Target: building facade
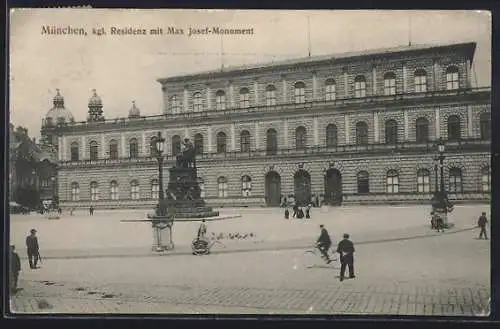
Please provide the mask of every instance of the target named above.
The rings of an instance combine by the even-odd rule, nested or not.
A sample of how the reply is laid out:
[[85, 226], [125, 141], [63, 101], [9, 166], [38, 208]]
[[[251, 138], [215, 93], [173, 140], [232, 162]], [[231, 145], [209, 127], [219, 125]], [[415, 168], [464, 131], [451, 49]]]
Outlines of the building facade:
[[103, 102], [95, 91], [89, 102], [89, 115], [86, 122], [71, 122], [72, 116], [55, 124], [44, 121], [42, 135], [52, 134], [52, 143], [57, 145], [60, 168], [58, 186], [61, 205], [71, 207], [152, 207], [158, 197], [158, 167], [151, 143], [159, 131], [165, 137], [164, 186], [168, 181], [168, 168], [175, 164], [175, 155], [181, 151], [181, 140], [191, 138], [198, 152], [197, 164], [202, 195], [212, 206], [277, 205], [286, 197], [301, 202], [318, 199], [332, 204], [369, 203], [428, 202], [438, 184], [436, 167], [437, 143], [441, 138], [446, 142], [444, 182], [452, 201], [488, 201], [490, 197], [491, 92], [489, 88], [473, 88], [471, 82], [475, 43], [435, 46], [415, 46], [295, 60], [159, 79], [164, 99], [164, 111], [161, 115], [144, 117], [134, 103], [127, 118], [104, 119]]
[[56, 153], [51, 151], [50, 145], [39, 145], [34, 138], [30, 138], [26, 129], [21, 127], [14, 128], [13, 124], [9, 124], [9, 201], [14, 201], [26, 206], [35, 207], [39, 206], [39, 201], [52, 201], [57, 194], [57, 164]]

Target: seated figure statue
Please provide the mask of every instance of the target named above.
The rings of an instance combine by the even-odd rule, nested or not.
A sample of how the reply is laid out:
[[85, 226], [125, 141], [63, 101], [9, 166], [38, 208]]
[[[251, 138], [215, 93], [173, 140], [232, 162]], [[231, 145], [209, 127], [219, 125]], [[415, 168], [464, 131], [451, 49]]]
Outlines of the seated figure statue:
[[184, 168], [195, 167], [195, 150], [192, 143], [191, 142], [188, 138], [185, 138], [183, 143], [184, 147], [184, 149], [181, 155], [177, 157], [177, 161], [179, 166]]

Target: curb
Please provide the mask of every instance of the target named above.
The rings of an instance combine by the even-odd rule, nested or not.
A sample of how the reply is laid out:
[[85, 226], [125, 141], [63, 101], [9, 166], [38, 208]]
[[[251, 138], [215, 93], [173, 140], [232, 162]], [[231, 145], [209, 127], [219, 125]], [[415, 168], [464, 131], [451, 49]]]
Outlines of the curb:
[[[114, 254], [92, 255], [75, 255], [42, 257], [42, 261], [52, 259], [86, 259], [109, 258], [134, 258], [149, 257], [172, 256], [179, 256], [192, 255], [192, 252], [189, 246], [185, 246], [187, 250], [169, 252], [156, 254], [152, 253], [130, 254]], [[368, 240], [356, 242], [356, 245], [362, 245], [384, 243], [418, 239], [423, 238], [428, 238], [459, 233], [476, 229], [476, 226], [438, 233], [413, 235], [411, 236], [383, 239], [375, 240]], [[268, 251], [291, 250], [297, 250], [311, 247], [311, 243], [298, 244], [290, 246], [278, 246], [248, 247], [239, 249], [223, 250], [218, 249], [211, 252], [211, 254], [219, 254], [240, 253], [251, 252]], [[22, 255], [21, 259], [26, 259], [28, 258]]]

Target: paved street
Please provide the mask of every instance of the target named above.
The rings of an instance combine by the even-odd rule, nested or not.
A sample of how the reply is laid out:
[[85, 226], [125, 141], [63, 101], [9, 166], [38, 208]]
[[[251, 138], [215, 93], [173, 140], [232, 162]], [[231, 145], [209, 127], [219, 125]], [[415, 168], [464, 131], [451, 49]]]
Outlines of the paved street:
[[[356, 256], [356, 279], [339, 282], [337, 277], [339, 264], [333, 263], [327, 266], [319, 259], [312, 264], [311, 259], [305, 256], [302, 249], [213, 254], [208, 256], [179, 255], [174, 257], [169, 255], [153, 257], [66, 259], [59, 258], [45, 260], [41, 269], [34, 271], [23, 269], [20, 285], [23, 289], [12, 299], [12, 307], [16, 312], [83, 313], [175, 313], [339, 314], [459, 315], [480, 314], [487, 303], [490, 292], [490, 242], [476, 239], [476, 231], [466, 230], [453, 233], [425, 236], [388, 242], [358, 244]], [[478, 208], [466, 210], [477, 215]], [[355, 224], [368, 222], [374, 218], [365, 219]], [[47, 309], [39, 302], [45, 302], [50, 305]], [[470, 217], [468, 225], [474, 223]], [[401, 232], [410, 229], [402, 227]]]
[[[313, 208], [311, 220], [284, 220], [282, 209], [272, 208], [255, 208], [221, 209], [222, 214], [241, 214], [241, 218], [212, 222], [208, 222], [208, 234], [231, 233], [248, 234], [246, 239], [227, 239], [223, 241], [227, 250], [246, 249], [280, 249], [307, 245], [317, 238], [319, 224], [324, 224], [336, 242], [343, 232], [349, 232], [357, 242], [404, 238], [429, 234], [429, 206], [376, 207], [359, 206], [321, 209]], [[25, 256], [25, 238], [31, 228], [37, 228], [43, 258], [93, 257], [98, 256], [139, 256], [151, 254], [152, 232], [150, 223], [120, 222], [124, 220], [144, 219], [147, 210], [99, 211], [91, 218], [83, 209], [70, 216], [64, 213], [60, 220], [47, 220], [41, 215], [33, 214], [29, 216], [17, 215], [11, 216], [11, 243], [15, 244], [21, 256]], [[485, 211], [489, 214], [489, 207], [485, 204], [471, 206], [457, 206], [451, 217], [454, 221], [457, 229], [465, 229], [474, 226], [481, 211]], [[175, 222], [173, 237], [177, 251], [189, 251], [191, 242], [199, 224], [198, 222]]]

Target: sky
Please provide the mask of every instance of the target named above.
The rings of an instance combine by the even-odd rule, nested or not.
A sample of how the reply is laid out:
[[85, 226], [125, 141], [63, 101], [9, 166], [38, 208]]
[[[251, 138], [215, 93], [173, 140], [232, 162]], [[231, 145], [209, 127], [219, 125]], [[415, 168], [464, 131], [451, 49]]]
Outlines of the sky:
[[[224, 10], [44, 9], [14, 9], [10, 16], [10, 120], [15, 126], [20, 125], [27, 127], [30, 136], [39, 138], [42, 119], [51, 108], [56, 89], [60, 89], [67, 107], [78, 121], [86, 121], [89, 99], [94, 88], [102, 99], [104, 115], [107, 119], [127, 116], [133, 100], [143, 115], [162, 114], [163, 104], [161, 86], [155, 79], [243, 64], [261, 63], [308, 56], [309, 43], [312, 56], [407, 45], [410, 39], [412, 44], [440, 44], [475, 41], [477, 45], [473, 67], [473, 86], [491, 86], [491, 14], [485, 11], [340, 11]], [[109, 35], [110, 27], [150, 29], [159, 27], [166, 31], [168, 27], [183, 28], [185, 35]], [[242, 36], [187, 35], [189, 27], [201, 28], [216, 26], [223, 28], [254, 28], [254, 34]], [[81, 27], [87, 31], [87, 36], [42, 35], [42, 26]], [[98, 36], [92, 34], [92, 29], [103, 27], [109, 34]]]

